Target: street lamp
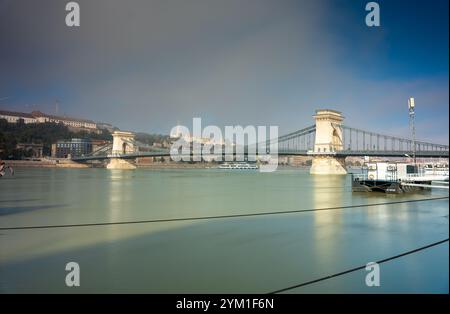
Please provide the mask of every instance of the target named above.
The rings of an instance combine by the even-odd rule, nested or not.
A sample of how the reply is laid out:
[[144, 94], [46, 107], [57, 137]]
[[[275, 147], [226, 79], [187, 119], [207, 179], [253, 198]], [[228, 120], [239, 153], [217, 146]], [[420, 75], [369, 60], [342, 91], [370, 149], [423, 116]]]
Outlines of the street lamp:
[[411, 130], [412, 136], [412, 141], [413, 157], [414, 165], [416, 162], [416, 153], [415, 134], [415, 102], [413, 97], [411, 97], [408, 99], [409, 119], [409, 125]]

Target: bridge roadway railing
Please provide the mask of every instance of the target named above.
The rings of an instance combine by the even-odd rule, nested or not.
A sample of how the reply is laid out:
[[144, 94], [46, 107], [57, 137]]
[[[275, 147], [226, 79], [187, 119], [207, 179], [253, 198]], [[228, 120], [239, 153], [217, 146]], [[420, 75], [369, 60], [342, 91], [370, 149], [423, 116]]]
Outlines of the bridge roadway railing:
[[[412, 152], [408, 151], [395, 151], [357, 150], [344, 150], [332, 152], [315, 152], [312, 150], [292, 150], [284, 149], [278, 151], [278, 155], [284, 156], [282, 155], [315, 156], [325, 156], [348, 157], [359, 157], [363, 156], [380, 157], [410, 157]], [[423, 158], [449, 158], [449, 150], [445, 151], [420, 151], [416, 152], [416, 157]]]
[[[411, 151], [397, 150], [393, 151], [379, 150], [342, 150], [340, 151], [336, 151], [336, 156], [350, 157], [353, 156], [370, 156], [377, 157], [375, 156], [384, 157], [412, 157]], [[449, 150], [441, 150], [433, 151], [416, 151], [416, 157], [423, 158], [449, 158]]]
[[377, 133], [361, 129], [350, 127], [343, 125], [338, 125], [334, 124], [335, 127], [341, 127], [343, 136], [342, 140], [344, 149], [348, 151], [358, 151], [356, 152], [367, 151], [369, 152], [374, 151], [390, 151], [394, 152], [403, 151], [406, 153], [411, 155], [414, 150], [414, 144], [416, 153], [434, 151], [449, 152], [449, 145], [437, 144], [419, 140], [412, 141], [411, 139]]

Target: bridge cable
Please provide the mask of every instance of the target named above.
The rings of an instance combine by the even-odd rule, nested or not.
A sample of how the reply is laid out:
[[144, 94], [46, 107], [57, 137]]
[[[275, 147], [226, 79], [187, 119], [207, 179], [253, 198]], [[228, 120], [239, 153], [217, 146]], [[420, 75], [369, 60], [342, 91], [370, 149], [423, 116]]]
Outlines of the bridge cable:
[[[323, 281], [340, 276], [360, 270], [365, 269], [366, 265], [361, 266], [357, 267], [344, 271], [317, 279], [302, 283], [285, 288], [270, 292], [267, 294], [274, 294], [288, 291], [297, 288], [302, 287]], [[375, 263], [380, 264], [408, 255], [439, 245], [449, 241], [449, 238], [443, 240], [409, 251], [387, 258], [378, 261]]]
[[151, 223], [172, 222], [187, 221], [204, 220], [219, 219], [236, 218], [258, 216], [278, 215], [285, 214], [312, 212], [334, 210], [346, 209], [362, 207], [368, 207], [388, 205], [437, 200], [450, 199], [447, 195], [446, 197], [424, 198], [426, 199], [407, 200], [390, 202], [380, 203], [365, 204], [331, 207], [318, 208], [314, 209], [294, 210], [280, 211], [256, 213], [234, 214], [227, 215], [207, 216], [193, 217], [173, 218], [146, 220], [128, 221], [110, 222], [88, 223], [75, 224], [55, 225], [29, 226], [7, 227], [0, 227], [0, 231], [11, 230], [40, 229], [61, 228], [82, 227], [116, 225], [139, 224]]

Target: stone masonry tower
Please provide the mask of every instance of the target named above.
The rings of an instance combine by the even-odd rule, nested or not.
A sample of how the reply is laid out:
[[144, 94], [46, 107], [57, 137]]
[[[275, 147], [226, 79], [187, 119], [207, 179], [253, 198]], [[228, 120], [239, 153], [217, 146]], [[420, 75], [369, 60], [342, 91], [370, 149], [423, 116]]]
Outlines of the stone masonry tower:
[[316, 130], [314, 151], [309, 154], [314, 156], [310, 173], [313, 174], [346, 174], [347, 172], [345, 166], [345, 157], [337, 157], [335, 153], [343, 149], [343, 135], [341, 126], [344, 118], [340, 112], [328, 109], [319, 109], [314, 116], [316, 123]]
[[113, 135], [113, 141], [112, 154], [109, 162], [106, 169], [136, 169], [134, 163], [127, 159], [120, 158], [120, 155], [124, 155], [134, 153], [135, 149], [134, 144], [134, 140], [135, 134], [130, 132], [118, 131], [114, 131], [112, 135]]

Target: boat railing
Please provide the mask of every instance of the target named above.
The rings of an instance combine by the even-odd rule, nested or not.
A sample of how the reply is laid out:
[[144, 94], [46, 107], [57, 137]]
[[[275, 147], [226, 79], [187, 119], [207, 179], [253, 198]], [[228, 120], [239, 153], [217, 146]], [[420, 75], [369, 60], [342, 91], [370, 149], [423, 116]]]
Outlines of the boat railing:
[[368, 175], [366, 174], [352, 174], [353, 181], [354, 180], [366, 180], [368, 179]]
[[422, 173], [407, 173], [406, 176], [406, 178], [412, 178], [424, 176], [424, 174]]
[[411, 174], [407, 174], [405, 179], [403, 180], [408, 181], [408, 180], [411, 181], [423, 180], [427, 181], [442, 180], [448, 180], [449, 175], [447, 174], [441, 174], [417, 173], [413, 173]]

